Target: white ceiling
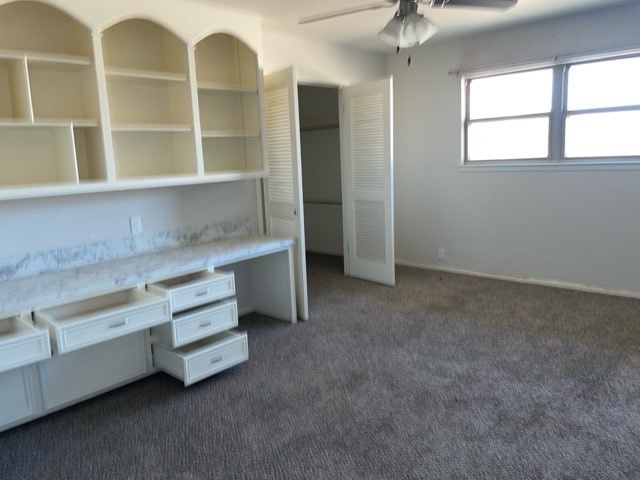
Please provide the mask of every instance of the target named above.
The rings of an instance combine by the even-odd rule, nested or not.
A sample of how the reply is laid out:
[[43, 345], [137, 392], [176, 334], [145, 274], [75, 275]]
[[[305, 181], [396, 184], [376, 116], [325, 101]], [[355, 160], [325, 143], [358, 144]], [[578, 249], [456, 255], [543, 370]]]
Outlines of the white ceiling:
[[[354, 14], [305, 25], [298, 25], [298, 19], [302, 17], [370, 3], [363, 0], [190, 0], [208, 4], [223, 9], [247, 13], [263, 18], [263, 29], [303, 38], [349, 46], [355, 48], [380, 52], [388, 52], [394, 50], [377, 39], [377, 33], [393, 15], [395, 8], [388, 8]], [[507, 11], [463, 8], [431, 9], [424, 5], [420, 9], [439, 29], [438, 37], [457, 35], [483, 30], [497, 28], [519, 23], [609, 6], [636, 0], [519, 0], [517, 6]]]

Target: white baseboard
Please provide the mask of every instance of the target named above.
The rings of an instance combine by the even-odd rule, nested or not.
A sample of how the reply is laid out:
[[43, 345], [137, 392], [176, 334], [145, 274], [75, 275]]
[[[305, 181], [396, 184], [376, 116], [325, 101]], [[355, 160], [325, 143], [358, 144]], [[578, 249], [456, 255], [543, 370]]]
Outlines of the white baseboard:
[[474, 276], [493, 279], [511, 281], [519, 283], [538, 285], [566, 289], [602, 294], [640, 299], [640, 292], [636, 292], [623, 290], [616, 290], [570, 282], [556, 280], [532, 278], [517, 277], [505, 275], [493, 274], [476, 271], [430, 264], [425, 264], [403, 260], [396, 259], [396, 264], [398, 265], [445, 272]]

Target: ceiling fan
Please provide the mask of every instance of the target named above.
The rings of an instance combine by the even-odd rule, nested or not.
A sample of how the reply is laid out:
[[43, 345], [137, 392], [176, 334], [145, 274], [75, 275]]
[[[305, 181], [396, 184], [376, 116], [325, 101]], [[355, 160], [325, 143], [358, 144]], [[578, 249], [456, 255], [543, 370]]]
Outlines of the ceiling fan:
[[418, 12], [419, 5], [423, 4], [433, 8], [468, 7], [495, 9], [507, 9], [516, 5], [518, 0], [384, 0], [363, 5], [346, 8], [301, 18], [298, 24], [305, 24], [359, 12], [391, 7], [398, 5], [398, 9], [395, 15], [383, 29], [378, 34], [383, 41], [398, 48], [406, 48], [422, 44], [437, 32], [437, 27]]

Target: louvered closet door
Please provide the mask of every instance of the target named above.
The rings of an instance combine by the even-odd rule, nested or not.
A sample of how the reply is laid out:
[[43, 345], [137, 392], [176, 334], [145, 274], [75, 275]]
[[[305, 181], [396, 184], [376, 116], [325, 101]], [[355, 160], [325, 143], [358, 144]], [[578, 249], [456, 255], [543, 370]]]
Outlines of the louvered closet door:
[[347, 275], [390, 285], [395, 285], [393, 178], [392, 117], [392, 78], [345, 88], [341, 90], [341, 134], [343, 189], [343, 210], [345, 242], [345, 271]]
[[296, 286], [297, 314], [299, 319], [308, 320], [307, 281], [305, 251], [304, 216], [302, 200], [301, 157], [300, 151], [297, 83], [293, 67], [265, 76], [266, 123], [269, 164], [269, 175], [265, 182], [264, 194], [265, 198], [265, 216], [267, 233], [271, 235], [283, 235], [295, 237], [294, 258], [296, 278]]

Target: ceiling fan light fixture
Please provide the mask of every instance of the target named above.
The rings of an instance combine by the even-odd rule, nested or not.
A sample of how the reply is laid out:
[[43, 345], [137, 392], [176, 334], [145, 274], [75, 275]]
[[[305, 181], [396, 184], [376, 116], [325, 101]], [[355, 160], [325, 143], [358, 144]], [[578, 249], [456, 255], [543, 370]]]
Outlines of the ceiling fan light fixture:
[[422, 15], [415, 12], [410, 12], [405, 15], [397, 13], [378, 35], [381, 40], [390, 45], [402, 48], [407, 48], [423, 44], [438, 31], [437, 27], [430, 22]]

